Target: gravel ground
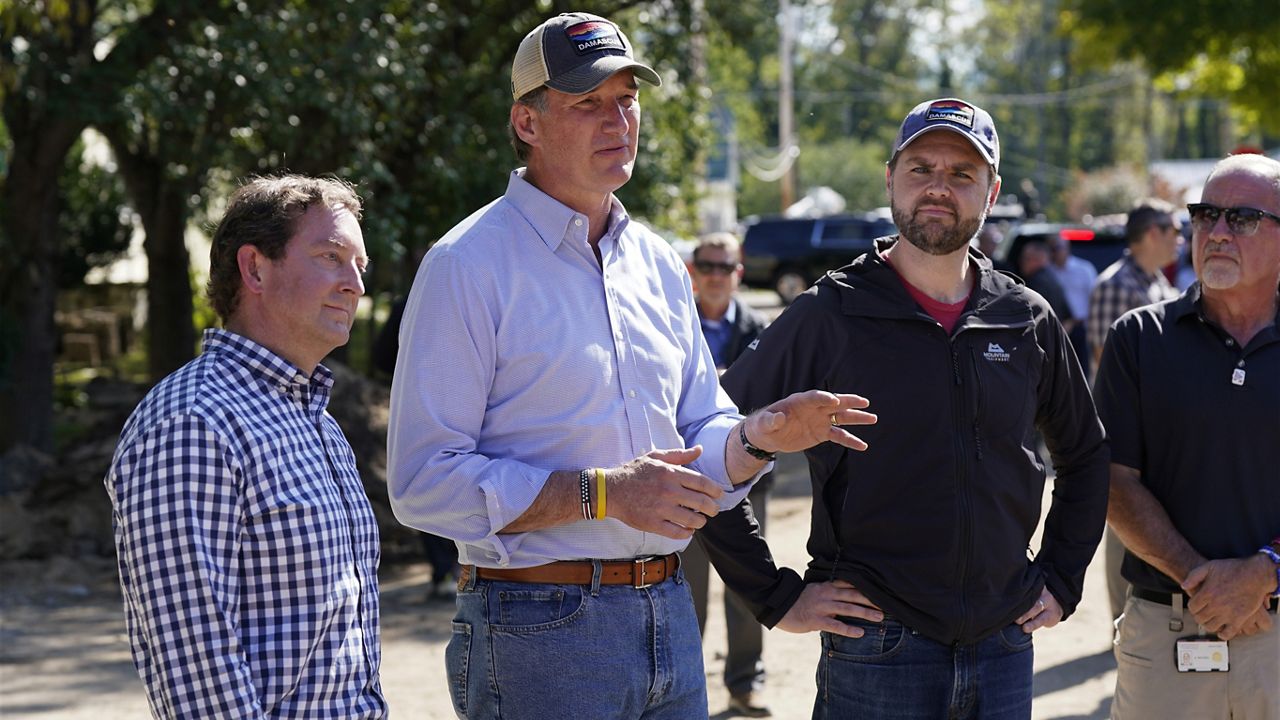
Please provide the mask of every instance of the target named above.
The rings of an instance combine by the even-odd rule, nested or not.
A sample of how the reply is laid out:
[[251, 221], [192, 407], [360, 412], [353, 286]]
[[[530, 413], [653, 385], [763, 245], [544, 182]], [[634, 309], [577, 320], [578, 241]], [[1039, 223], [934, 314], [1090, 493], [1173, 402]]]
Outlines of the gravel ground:
[[[132, 720], [149, 715], [143, 692], [130, 660], [113, 560], [57, 560], [43, 563], [11, 562], [0, 564], [0, 717], [75, 720]], [[382, 580], [383, 684], [395, 717], [431, 720], [454, 717], [445, 688], [443, 656], [453, 604], [426, 600], [427, 565], [419, 564], [384, 570]], [[1035, 718], [1073, 720], [1107, 718], [1115, 678], [1100, 554], [1089, 573], [1085, 600], [1072, 620], [1036, 635]], [[769, 679], [763, 698], [780, 720], [808, 718], [812, 707], [818, 639], [772, 631], [766, 637], [765, 661]], [[784, 459], [780, 480], [770, 505], [771, 544], [779, 561], [800, 568], [805, 561], [809, 499], [802, 465], [792, 456]], [[705, 658], [712, 718], [727, 718], [727, 694], [719, 682], [723, 670], [724, 630], [722, 613], [712, 612], [708, 625]], [[719, 586], [713, 588], [712, 608], [718, 608]]]

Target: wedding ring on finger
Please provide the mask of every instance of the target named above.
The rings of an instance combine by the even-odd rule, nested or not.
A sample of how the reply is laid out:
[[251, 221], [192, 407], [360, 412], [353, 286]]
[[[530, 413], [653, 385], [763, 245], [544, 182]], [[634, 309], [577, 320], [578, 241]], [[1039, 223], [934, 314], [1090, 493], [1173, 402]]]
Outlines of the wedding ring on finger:
[[834, 426], [839, 424], [837, 420], [837, 416], [834, 412], [830, 417], [830, 424]]

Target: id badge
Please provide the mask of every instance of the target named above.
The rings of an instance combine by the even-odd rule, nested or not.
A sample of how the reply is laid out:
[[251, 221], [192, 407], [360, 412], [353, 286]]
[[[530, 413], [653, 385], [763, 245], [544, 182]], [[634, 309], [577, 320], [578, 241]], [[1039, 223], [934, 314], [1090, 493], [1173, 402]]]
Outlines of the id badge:
[[1227, 641], [1204, 637], [1195, 636], [1176, 640], [1176, 660], [1178, 672], [1229, 672], [1229, 654]]

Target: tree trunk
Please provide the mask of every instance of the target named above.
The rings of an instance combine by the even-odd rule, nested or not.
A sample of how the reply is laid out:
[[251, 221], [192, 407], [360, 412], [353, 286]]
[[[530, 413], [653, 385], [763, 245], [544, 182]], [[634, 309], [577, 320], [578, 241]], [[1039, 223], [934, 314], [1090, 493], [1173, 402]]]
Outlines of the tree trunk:
[[13, 140], [12, 160], [2, 190], [0, 229], [3, 233], [5, 268], [0, 277], [0, 409], [0, 452], [20, 442], [48, 452], [53, 445], [53, 366], [57, 345], [54, 315], [56, 292], [54, 264], [60, 239], [57, 234], [59, 173], [67, 154], [80, 130], [74, 124], [26, 122], [12, 115], [7, 117]]
[[148, 261], [147, 295], [148, 367], [151, 380], [156, 382], [191, 360], [195, 354], [195, 335], [193, 323], [193, 294], [189, 276], [190, 266], [189, 256], [185, 243], [185, 233], [188, 217], [184, 183], [165, 183], [161, 180], [157, 183], [154, 210], [142, 219], [146, 235], [144, 246]]

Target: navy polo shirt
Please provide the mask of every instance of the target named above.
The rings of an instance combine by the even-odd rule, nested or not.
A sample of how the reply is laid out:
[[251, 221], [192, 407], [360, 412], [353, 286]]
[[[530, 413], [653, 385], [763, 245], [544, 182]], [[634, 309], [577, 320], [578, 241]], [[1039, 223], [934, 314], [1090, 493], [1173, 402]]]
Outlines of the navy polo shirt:
[[[1109, 334], [1098, 371], [1094, 393], [1098, 411], [1109, 436], [1113, 462], [1140, 470], [1143, 482], [1166, 511], [1176, 529], [1207, 559], [1247, 557], [1280, 533], [1280, 327], [1280, 312], [1276, 323], [1260, 332], [1244, 347], [1203, 315], [1198, 282], [1177, 299], [1138, 308], [1123, 315]], [[1128, 552], [1121, 573], [1137, 587], [1164, 592], [1178, 592], [1177, 583]]]

